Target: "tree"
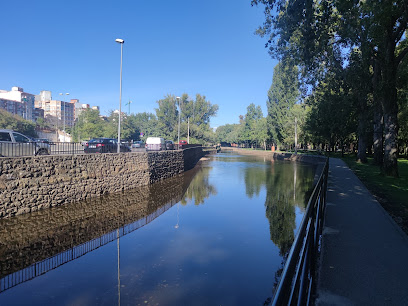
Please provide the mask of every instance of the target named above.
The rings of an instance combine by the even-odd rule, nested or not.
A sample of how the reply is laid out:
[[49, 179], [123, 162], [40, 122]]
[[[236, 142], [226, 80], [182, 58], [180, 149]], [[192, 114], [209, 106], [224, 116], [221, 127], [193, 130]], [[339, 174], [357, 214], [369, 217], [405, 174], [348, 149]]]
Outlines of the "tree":
[[180, 111], [180, 138], [187, 138], [189, 131], [190, 133], [190, 143], [200, 143], [213, 142], [215, 141], [213, 132], [210, 128], [210, 121], [211, 117], [215, 116], [218, 110], [218, 105], [212, 103], [206, 100], [206, 97], [199, 94], [196, 95], [196, 100], [191, 100], [187, 94], [183, 94], [180, 99], [180, 105], [178, 105], [175, 97], [168, 95], [163, 99], [158, 101], [159, 106], [156, 110], [159, 130], [161, 131], [164, 136], [170, 139], [177, 139], [178, 133], [179, 109]]
[[[251, 103], [247, 108], [247, 112], [245, 116], [243, 128], [241, 136], [243, 141], [248, 141], [251, 145], [251, 146], [257, 141], [256, 137], [256, 133], [261, 132], [256, 130], [257, 124], [263, 117], [262, 111], [260, 106], [255, 106], [255, 104]], [[259, 124], [258, 127], [260, 127]], [[264, 142], [264, 140], [261, 141]]]
[[[73, 130], [73, 135], [75, 140], [76, 139], [79, 141], [85, 139], [89, 139], [97, 137], [106, 137], [105, 132], [107, 123], [104, 119], [100, 117], [99, 110], [91, 109], [87, 109], [82, 111], [78, 118], [77, 124]], [[116, 130], [117, 132], [117, 127]]]
[[158, 107], [156, 110], [156, 114], [158, 121], [158, 128], [162, 133], [161, 137], [172, 139], [177, 139], [178, 133], [178, 114], [179, 112], [177, 108], [175, 96], [168, 95], [163, 99], [157, 101]]
[[[143, 135], [142, 137], [145, 139], [151, 136], [156, 137], [160, 136], [160, 131], [158, 128], [158, 121], [155, 115], [152, 113], [142, 112], [144, 113], [138, 113], [129, 117], [129, 119], [132, 123]], [[133, 139], [136, 140], [138, 139]]]
[[239, 141], [239, 137], [241, 126], [238, 124], [225, 124], [227, 125], [219, 126], [216, 130], [216, 138], [217, 142], [221, 143], [223, 142], [232, 144], [233, 143], [238, 143]]
[[35, 125], [33, 122], [26, 120], [21, 117], [17, 115], [12, 114], [2, 109], [0, 109], [0, 128], [3, 129], [8, 129], [16, 131], [31, 137], [37, 137], [37, 135], [35, 131]]
[[343, 59], [342, 64], [346, 66], [352, 53], [343, 52], [358, 48], [362, 54], [363, 74], [370, 70], [369, 65], [373, 65], [374, 76], [377, 80], [378, 88], [373, 98], [379, 98], [384, 118], [384, 134], [385, 132], [383, 169], [386, 175], [398, 176], [397, 159], [398, 109], [396, 85], [397, 73], [399, 65], [408, 52], [408, 47], [404, 33], [408, 26], [408, 1], [343, 1], [339, 0], [321, 1], [252, 0], [253, 5], [261, 4], [265, 5], [265, 23], [256, 31], [260, 35], [269, 37], [267, 45], [272, 56], [289, 58], [302, 67], [305, 79], [313, 86], [317, 85], [324, 75], [331, 70], [330, 64], [335, 62], [332, 56]]
[[326, 75], [325, 81], [320, 82], [306, 102], [310, 105], [311, 109], [306, 119], [306, 130], [309, 132], [311, 141], [317, 143], [327, 143], [331, 149], [337, 144], [342, 147], [356, 130], [356, 114], [353, 103], [353, 99], [349, 94], [347, 84], [341, 76], [336, 74]]
[[274, 144], [279, 145], [285, 143], [291, 133], [288, 129], [288, 120], [291, 120], [291, 115], [290, 113], [292, 108], [298, 100], [300, 95], [298, 77], [298, 69], [290, 64], [281, 62], [274, 67], [274, 71], [272, 83], [268, 93], [268, 99], [267, 103], [268, 113], [267, 120], [268, 132]]

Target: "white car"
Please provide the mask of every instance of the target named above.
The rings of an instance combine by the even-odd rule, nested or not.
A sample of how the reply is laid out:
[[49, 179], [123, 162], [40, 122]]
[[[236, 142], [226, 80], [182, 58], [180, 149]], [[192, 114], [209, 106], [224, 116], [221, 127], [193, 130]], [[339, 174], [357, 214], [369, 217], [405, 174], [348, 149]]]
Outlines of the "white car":
[[0, 129], [0, 156], [6, 157], [10, 157], [40, 155], [46, 155], [50, 154], [50, 147], [48, 143], [38, 142], [29, 137], [17, 132], [10, 130]]

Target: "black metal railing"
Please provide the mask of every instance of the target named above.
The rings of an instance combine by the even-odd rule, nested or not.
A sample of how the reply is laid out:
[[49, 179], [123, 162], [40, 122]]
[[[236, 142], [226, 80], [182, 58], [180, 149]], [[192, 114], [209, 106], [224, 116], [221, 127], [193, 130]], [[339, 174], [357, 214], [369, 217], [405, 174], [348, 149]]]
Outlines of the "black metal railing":
[[[25, 143], [9, 142], [0, 142], [0, 157], [17, 157], [26, 156], [49, 155], [68, 155], [94, 153], [117, 153], [117, 144], [113, 144], [77, 142], [29, 142]], [[147, 152], [144, 144], [137, 147], [130, 143], [121, 143], [120, 148], [120, 152]], [[162, 146], [156, 151], [169, 150], [179, 150], [197, 147], [202, 147], [198, 144], [186, 144], [182, 145], [178, 144], [173, 144], [170, 146]]]
[[322, 172], [309, 200], [306, 211], [297, 234], [290, 250], [277, 287], [272, 303], [272, 305], [309, 305], [311, 300], [316, 271], [316, 263], [318, 255], [322, 230], [326, 200], [327, 183], [329, 163], [329, 159], [327, 159]]
[[53, 256], [33, 264], [16, 272], [10, 274], [0, 278], [0, 293], [5, 291], [22, 283], [30, 280], [57, 268], [66, 263], [74, 260], [106, 244], [130, 233], [146, 225], [161, 215], [177, 203], [179, 201], [173, 200], [162, 206], [152, 213], [142, 218], [108, 233], [55, 255]]

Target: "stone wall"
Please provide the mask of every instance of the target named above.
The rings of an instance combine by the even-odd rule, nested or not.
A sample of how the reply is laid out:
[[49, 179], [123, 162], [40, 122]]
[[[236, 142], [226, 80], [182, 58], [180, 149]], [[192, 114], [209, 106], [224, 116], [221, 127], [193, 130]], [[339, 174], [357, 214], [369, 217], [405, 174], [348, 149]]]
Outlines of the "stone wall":
[[0, 158], [0, 218], [8, 217], [25, 213], [36, 211], [43, 208], [52, 207], [100, 196], [105, 194], [114, 193], [153, 183], [174, 176], [193, 166], [202, 155], [201, 147], [178, 151], [169, 151], [142, 153], [91, 154], [51, 156], [42, 156], [11, 158]]
[[40, 210], [29, 214], [20, 215], [13, 218], [6, 218], [0, 219], [0, 278], [11, 273], [18, 271], [40, 261], [88, 242], [134, 222], [139, 222], [143, 225], [149, 222], [149, 217], [156, 217], [165, 211], [164, 208], [172, 206], [180, 201], [197, 171], [193, 170], [153, 184], [142, 186], [122, 192], [107, 195], [49, 209]]

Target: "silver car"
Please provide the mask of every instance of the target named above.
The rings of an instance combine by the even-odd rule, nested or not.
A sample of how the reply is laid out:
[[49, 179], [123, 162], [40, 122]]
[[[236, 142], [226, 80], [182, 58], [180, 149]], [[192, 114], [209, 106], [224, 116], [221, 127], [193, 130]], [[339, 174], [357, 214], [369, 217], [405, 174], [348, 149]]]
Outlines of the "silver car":
[[0, 129], [0, 156], [7, 157], [27, 156], [38, 155], [46, 155], [50, 154], [50, 147], [48, 143], [36, 142], [31, 138], [20, 133], [10, 130]]

